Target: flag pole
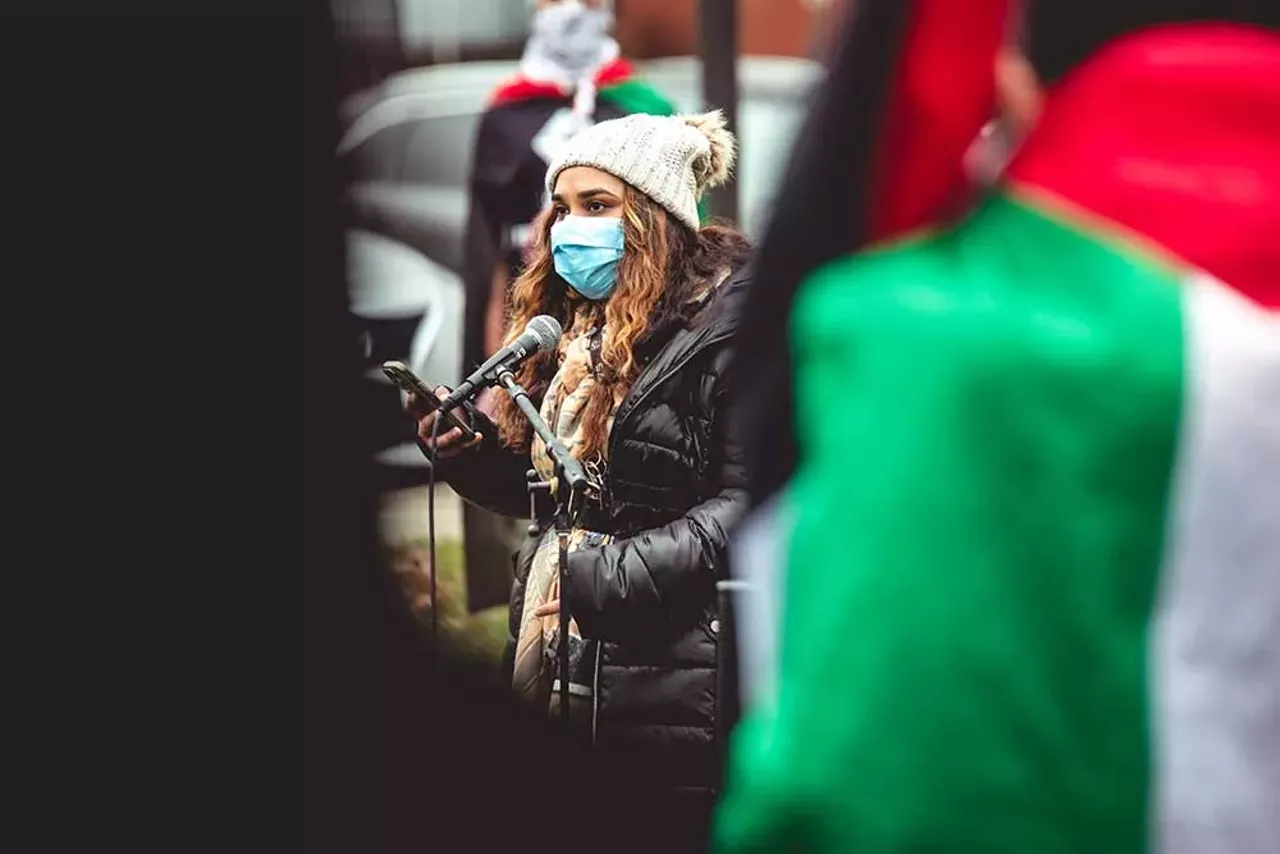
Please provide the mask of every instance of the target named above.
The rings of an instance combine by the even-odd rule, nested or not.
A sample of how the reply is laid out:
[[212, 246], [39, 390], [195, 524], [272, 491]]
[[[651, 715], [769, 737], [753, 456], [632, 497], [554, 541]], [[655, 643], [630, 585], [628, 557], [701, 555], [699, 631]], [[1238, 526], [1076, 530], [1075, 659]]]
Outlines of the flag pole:
[[[718, 108], [723, 111], [729, 130], [737, 135], [741, 146], [741, 135], [738, 129], [738, 109], [739, 91], [737, 73], [737, 15], [736, 0], [699, 0], [699, 17], [700, 55], [702, 66], [702, 94], [704, 109], [710, 110]], [[732, 175], [727, 182], [709, 193], [709, 210], [711, 215], [737, 222], [739, 218], [737, 181]]]

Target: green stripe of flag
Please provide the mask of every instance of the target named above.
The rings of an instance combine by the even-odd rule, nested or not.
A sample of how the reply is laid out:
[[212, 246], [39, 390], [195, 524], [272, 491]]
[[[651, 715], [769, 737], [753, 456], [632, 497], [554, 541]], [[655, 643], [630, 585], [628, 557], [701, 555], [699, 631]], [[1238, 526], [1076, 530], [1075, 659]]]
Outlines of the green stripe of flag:
[[789, 497], [797, 514], [786, 572], [779, 696], [739, 727], [716, 833], [719, 851], [994, 852], [1140, 852], [1147, 842], [1150, 769], [1147, 649], [1178, 433], [1183, 367], [1181, 297], [1174, 271], [1010, 197], [996, 197], [957, 231], [829, 264], [804, 285], [793, 317], [798, 425], [804, 457]]
[[628, 78], [621, 81], [601, 87], [598, 92], [598, 96], [615, 104], [619, 109], [628, 114], [641, 113], [662, 116], [674, 115], [676, 111], [675, 105], [650, 84], [637, 78]]

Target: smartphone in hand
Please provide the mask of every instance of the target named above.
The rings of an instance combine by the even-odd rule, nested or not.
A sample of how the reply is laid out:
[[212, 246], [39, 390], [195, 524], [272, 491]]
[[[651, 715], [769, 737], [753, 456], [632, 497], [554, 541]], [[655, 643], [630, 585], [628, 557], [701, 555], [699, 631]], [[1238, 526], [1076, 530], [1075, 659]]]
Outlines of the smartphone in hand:
[[[438, 410], [440, 402], [434, 390], [425, 383], [402, 362], [393, 360], [382, 363], [381, 369], [391, 382], [403, 391], [417, 396]], [[459, 429], [468, 442], [476, 437], [476, 431], [453, 411], [444, 413], [446, 424]]]

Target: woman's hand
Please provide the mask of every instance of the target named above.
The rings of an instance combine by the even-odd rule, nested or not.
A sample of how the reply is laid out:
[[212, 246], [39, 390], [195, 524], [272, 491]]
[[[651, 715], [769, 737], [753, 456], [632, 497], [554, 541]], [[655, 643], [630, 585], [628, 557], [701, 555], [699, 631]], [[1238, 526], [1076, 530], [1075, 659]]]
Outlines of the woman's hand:
[[[456, 427], [451, 427], [443, 430], [437, 439], [436, 452], [437, 459], [450, 459], [476, 447], [482, 442], [483, 436], [478, 433], [470, 441], [464, 438], [461, 430]], [[430, 447], [433, 429], [440, 412], [416, 395], [408, 394], [407, 409], [417, 421], [417, 434], [425, 446]], [[434, 391], [439, 399], [447, 397], [448, 391], [441, 386]], [[465, 415], [461, 409], [454, 409], [454, 414], [461, 420], [465, 420]]]
[[537, 607], [532, 614], [536, 617], [544, 617], [558, 615], [559, 611], [559, 599], [553, 599]]

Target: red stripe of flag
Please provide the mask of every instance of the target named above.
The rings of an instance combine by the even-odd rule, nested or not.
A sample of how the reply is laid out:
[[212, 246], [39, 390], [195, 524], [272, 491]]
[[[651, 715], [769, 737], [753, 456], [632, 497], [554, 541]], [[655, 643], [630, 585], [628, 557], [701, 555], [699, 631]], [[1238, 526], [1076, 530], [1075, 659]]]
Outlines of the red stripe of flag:
[[953, 214], [965, 190], [964, 155], [984, 124], [992, 117], [995, 106], [995, 61], [1006, 32], [1012, 0], [902, 0], [912, 4], [911, 17], [903, 48], [897, 59], [875, 163], [869, 237], [874, 243], [936, 222]]
[[1031, 144], [1011, 162], [1007, 175], [1013, 183], [1043, 189], [1174, 253], [1183, 261], [1204, 270], [1263, 306], [1280, 309], [1280, 108], [1280, 36], [1263, 31], [1222, 24], [1195, 24], [1164, 27], [1134, 34], [1102, 50], [1049, 92]]
[[[515, 102], [540, 98], [561, 99], [568, 99], [572, 94], [553, 82], [533, 80], [522, 76], [518, 76], [502, 83], [490, 96], [489, 106], [494, 107]], [[619, 58], [604, 65], [595, 75], [595, 84], [598, 89], [625, 81], [634, 75], [634, 70], [626, 60]]]

